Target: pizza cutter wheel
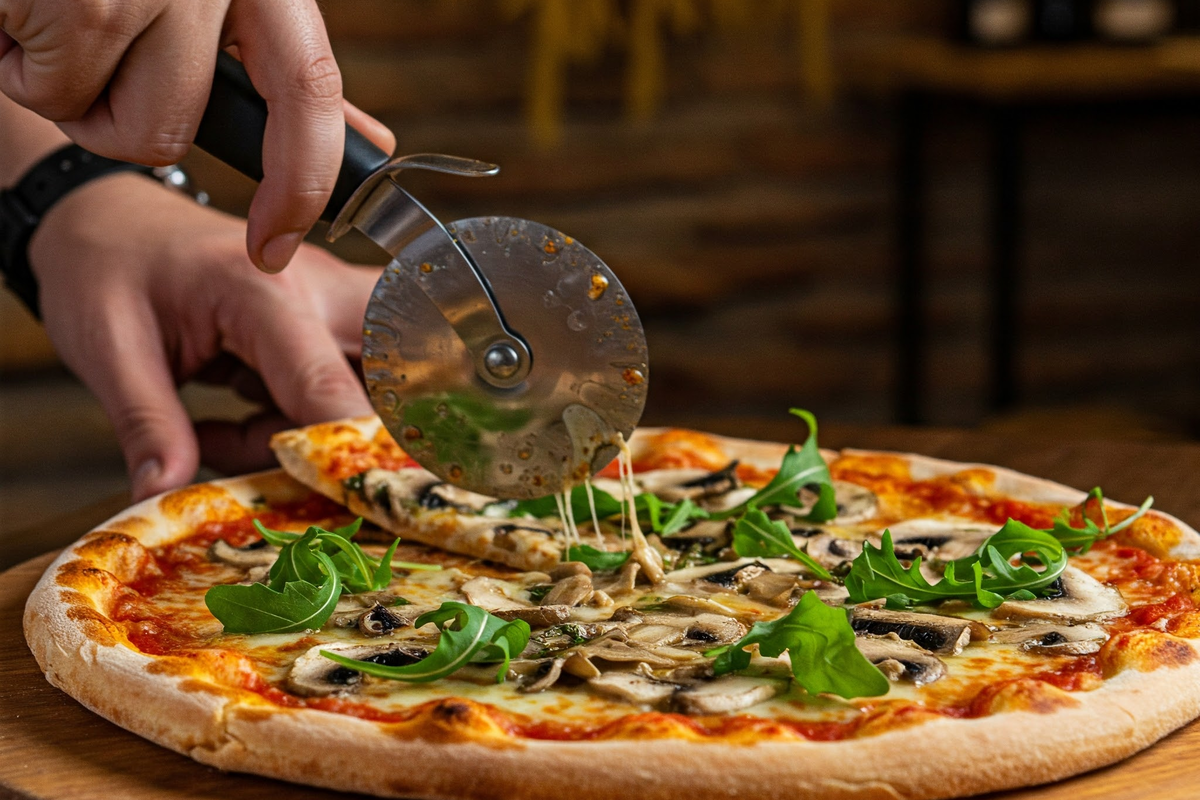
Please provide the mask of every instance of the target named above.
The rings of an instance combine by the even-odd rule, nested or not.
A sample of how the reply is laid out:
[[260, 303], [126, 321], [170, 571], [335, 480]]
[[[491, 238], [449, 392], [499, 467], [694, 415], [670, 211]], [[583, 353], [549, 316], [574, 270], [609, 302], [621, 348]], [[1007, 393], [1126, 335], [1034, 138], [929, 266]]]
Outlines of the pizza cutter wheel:
[[[579, 484], [617, 455], [619, 435], [630, 436], [644, 408], [649, 375], [644, 329], [626, 291], [602, 260], [571, 237], [536, 222], [508, 217], [477, 217], [444, 225], [394, 180], [406, 169], [417, 168], [468, 176], [494, 175], [496, 165], [437, 154], [390, 158], [347, 125], [345, 151], [337, 185], [323, 218], [331, 220], [330, 241], [355, 227], [394, 256], [372, 293], [364, 320], [363, 369], [372, 403], [395, 440], [422, 466], [446, 480], [470, 490], [495, 497], [521, 499], [543, 496]], [[212, 94], [196, 139], [198, 145], [253, 178], [262, 179], [261, 148], [267, 110], [237, 61], [222, 53]]]

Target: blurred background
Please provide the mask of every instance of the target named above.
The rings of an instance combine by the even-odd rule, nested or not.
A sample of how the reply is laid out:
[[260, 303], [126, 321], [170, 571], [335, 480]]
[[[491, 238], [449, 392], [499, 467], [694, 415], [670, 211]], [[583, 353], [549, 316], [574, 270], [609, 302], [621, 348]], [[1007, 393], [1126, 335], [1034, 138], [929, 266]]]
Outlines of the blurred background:
[[[501, 163], [501, 176], [483, 181], [414, 173], [405, 185], [445, 221], [490, 213], [532, 218], [572, 234], [604, 258], [627, 286], [646, 325], [653, 379], [645, 421], [746, 432], [800, 404], [830, 422], [968, 427], [1005, 435], [1188, 440], [1200, 434], [1200, 0], [324, 0], [326, 17], [348, 98], [395, 129], [401, 152], [442, 151]], [[128, 487], [118, 448], [98, 405], [58, 361], [36, 322], [7, 294], [0, 293], [0, 532], [27, 528], [47, 516], [107, 500]], [[241, 214], [248, 206], [252, 185], [198, 153], [184, 165], [217, 206]], [[196, 417], [241, 416], [248, 408], [226, 394], [188, 385], [183, 391]], [[382, 263], [371, 243], [347, 237], [336, 250], [349, 260]]]

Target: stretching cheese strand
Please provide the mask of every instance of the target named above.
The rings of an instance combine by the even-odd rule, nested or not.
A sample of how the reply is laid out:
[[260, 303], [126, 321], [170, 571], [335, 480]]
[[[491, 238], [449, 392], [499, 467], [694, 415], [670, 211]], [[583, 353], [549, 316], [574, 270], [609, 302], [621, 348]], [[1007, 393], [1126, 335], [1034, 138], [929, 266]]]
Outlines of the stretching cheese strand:
[[665, 575], [661, 555], [649, 545], [640, 527], [634, 504], [634, 493], [632, 459], [632, 455], [625, 438], [618, 433], [620, 448], [619, 462], [623, 462], [620, 470], [622, 483], [628, 506], [630, 521], [630, 530], [632, 542], [632, 556], [652, 583], [657, 584], [663, 580]]

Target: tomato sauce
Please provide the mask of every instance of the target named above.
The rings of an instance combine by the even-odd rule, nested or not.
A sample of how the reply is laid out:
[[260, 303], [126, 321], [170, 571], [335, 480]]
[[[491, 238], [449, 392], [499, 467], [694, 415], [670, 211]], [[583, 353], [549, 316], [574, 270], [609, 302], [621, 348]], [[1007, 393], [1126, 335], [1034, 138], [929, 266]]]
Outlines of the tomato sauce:
[[[271, 528], [295, 528], [303, 524], [350, 520], [345, 508], [315, 493], [302, 499], [247, 511], [244, 517], [200, 524], [188, 539], [151, 551], [158, 570], [147, 570], [114, 605], [113, 620], [123, 623], [130, 644], [149, 655], [184, 655], [215, 643], [201, 637], [189, 621], [164, 614], [149, 601], [159, 593], [178, 595], [203, 592], [203, 574], [223, 568], [209, 563], [203, 552], [220, 538], [236, 547], [248, 544], [260, 536], [252, 523], [256, 519]], [[857, 714], [830, 721], [735, 716], [698, 718], [659, 712], [630, 714], [606, 721], [576, 723], [528, 717], [493, 706], [463, 700], [463, 706], [479, 710], [512, 735], [541, 740], [585, 740], [627, 736], [665, 737], [690, 736], [721, 738], [784, 738], [798, 736], [811, 741], [834, 741], [855, 736], [877, 706], [863, 702]], [[1187, 593], [1176, 594], [1170, 583], [1172, 564], [1141, 549], [1107, 539], [1092, 548], [1109, 581], [1137, 596], [1153, 595], [1164, 599], [1134, 606], [1127, 615], [1106, 626], [1114, 633], [1150, 627], [1166, 630], [1197, 613], [1197, 602]], [[839, 471], [835, 462], [832, 473], [884, 492], [896, 492], [929, 508], [1002, 524], [1011, 517], [1035, 527], [1049, 528], [1060, 509], [978, 495], [952, 476], [916, 482], [902, 475]], [[1103, 676], [1097, 655], [1074, 657], [1061, 666], [982, 686], [979, 691], [938, 704], [898, 703], [887, 710], [889, 723], [902, 724], [905, 718], [931, 714], [959, 718], [985, 716], [998, 694], [1015, 681], [1034, 679], [1068, 692], [1094, 689]], [[241, 688], [278, 707], [318, 709], [380, 723], [403, 723], [430, 709], [431, 702], [394, 712], [340, 697], [303, 698], [271, 685], [259, 672], [243, 673]], [[446, 555], [441, 560], [456, 564], [459, 557]], [[405, 455], [400, 466], [412, 465]], [[369, 466], [384, 466], [378, 458]]]

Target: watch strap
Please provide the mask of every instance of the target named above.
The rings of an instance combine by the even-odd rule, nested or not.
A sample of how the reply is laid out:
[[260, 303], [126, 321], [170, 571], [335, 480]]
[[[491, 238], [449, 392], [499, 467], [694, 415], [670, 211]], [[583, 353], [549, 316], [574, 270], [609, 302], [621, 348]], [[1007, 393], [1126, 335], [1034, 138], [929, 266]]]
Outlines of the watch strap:
[[36, 228], [46, 213], [61, 199], [75, 189], [91, 180], [114, 172], [133, 171], [151, 176], [155, 174], [153, 168], [96, 155], [73, 143], [59, 149], [44, 158], [28, 171], [14, 187], [0, 191], [0, 270], [9, 289], [40, 319], [38, 286], [29, 262], [28, 247]]

